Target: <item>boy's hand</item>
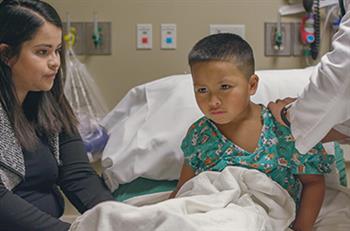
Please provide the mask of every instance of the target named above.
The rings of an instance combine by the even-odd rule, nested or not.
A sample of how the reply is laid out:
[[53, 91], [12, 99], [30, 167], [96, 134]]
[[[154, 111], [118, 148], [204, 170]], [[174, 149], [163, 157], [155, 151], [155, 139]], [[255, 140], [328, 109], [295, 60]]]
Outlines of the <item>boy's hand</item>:
[[[284, 123], [281, 117], [281, 112], [284, 107], [289, 104], [295, 101], [297, 99], [295, 98], [288, 97], [283, 99], [282, 100], [278, 99], [274, 102], [269, 102], [268, 107], [271, 112], [276, 120], [277, 120], [281, 125], [286, 126], [288, 125]], [[287, 116], [286, 114], [287, 118], [288, 118], [288, 113]]]

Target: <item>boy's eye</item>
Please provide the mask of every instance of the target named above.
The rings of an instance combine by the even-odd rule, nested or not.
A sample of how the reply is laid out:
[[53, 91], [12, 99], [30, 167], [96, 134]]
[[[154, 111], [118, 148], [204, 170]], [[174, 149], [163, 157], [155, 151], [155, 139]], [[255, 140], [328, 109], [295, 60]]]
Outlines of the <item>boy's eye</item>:
[[205, 88], [197, 88], [196, 91], [198, 93], [202, 93], [200, 94], [207, 93], [207, 89]]
[[226, 84], [222, 84], [221, 87], [221, 89], [225, 90], [228, 89], [229, 89], [233, 86]]

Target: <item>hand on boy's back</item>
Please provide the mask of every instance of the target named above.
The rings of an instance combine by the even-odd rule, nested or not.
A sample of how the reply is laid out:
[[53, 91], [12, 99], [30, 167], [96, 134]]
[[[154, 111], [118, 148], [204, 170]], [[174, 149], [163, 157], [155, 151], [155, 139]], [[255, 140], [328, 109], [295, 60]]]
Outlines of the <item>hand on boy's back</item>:
[[[270, 110], [274, 117], [281, 125], [286, 126], [287, 126], [284, 122], [281, 117], [281, 112], [284, 107], [289, 104], [295, 101], [298, 98], [294, 98], [289, 97], [282, 99], [278, 99], [274, 102], [269, 102], [267, 106], [268, 106], [269, 110]], [[289, 119], [288, 115], [287, 118]]]

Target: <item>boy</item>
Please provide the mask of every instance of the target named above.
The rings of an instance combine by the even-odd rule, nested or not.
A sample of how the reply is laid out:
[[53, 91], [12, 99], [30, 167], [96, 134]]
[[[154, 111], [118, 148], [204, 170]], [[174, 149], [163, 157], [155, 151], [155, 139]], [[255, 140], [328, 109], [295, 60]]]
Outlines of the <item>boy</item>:
[[189, 55], [189, 63], [191, 70], [197, 104], [205, 116], [194, 123], [190, 128], [181, 146], [185, 156], [185, 162], [183, 166], [177, 188], [169, 197], [174, 197], [179, 188], [188, 180], [203, 171], [221, 171], [227, 166], [232, 165], [256, 169], [265, 173], [287, 190], [295, 201], [298, 209], [295, 221], [293, 225], [294, 230], [311, 230], [321, 208], [324, 196], [325, 187], [323, 174], [330, 172], [330, 167], [335, 157], [327, 155], [321, 145], [317, 145], [308, 153], [304, 155], [299, 154], [295, 148], [294, 141], [289, 129], [277, 123], [267, 108], [261, 105], [257, 105], [250, 101], [250, 96], [255, 94], [258, 84], [258, 77], [254, 72], [254, 59], [252, 50], [248, 43], [238, 36], [233, 34], [215, 34], [202, 39], [194, 46]]

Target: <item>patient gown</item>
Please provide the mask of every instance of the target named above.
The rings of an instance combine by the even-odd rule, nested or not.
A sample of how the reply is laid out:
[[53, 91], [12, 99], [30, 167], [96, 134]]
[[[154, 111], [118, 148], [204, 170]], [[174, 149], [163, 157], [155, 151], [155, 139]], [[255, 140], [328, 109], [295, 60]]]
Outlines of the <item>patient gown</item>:
[[181, 147], [185, 156], [185, 163], [195, 171], [195, 174], [205, 171], [221, 171], [227, 166], [240, 166], [258, 170], [265, 173], [272, 179], [286, 189], [298, 205], [300, 201], [302, 185], [296, 175], [301, 174], [323, 174], [331, 172], [331, 165], [334, 161], [334, 155], [328, 155], [321, 144], [318, 144], [306, 154], [301, 154], [296, 150], [294, 139], [291, 134], [290, 129], [279, 124], [266, 107], [262, 106], [261, 113], [263, 124], [257, 147], [253, 153], [246, 151], [225, 137], [211, 120], [205, 117], [201, 118], [190, 127], [182, 143]]

